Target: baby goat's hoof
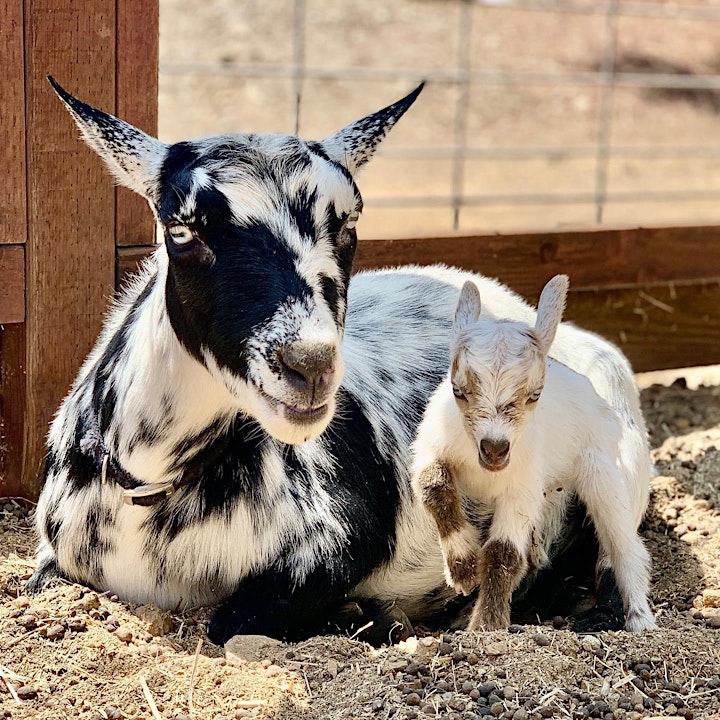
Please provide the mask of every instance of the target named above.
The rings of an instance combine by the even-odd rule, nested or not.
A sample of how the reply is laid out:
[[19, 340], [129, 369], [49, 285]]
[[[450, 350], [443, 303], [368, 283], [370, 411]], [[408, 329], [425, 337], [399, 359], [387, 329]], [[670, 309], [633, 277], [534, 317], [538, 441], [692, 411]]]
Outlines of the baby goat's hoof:
[[466, 596], [470, 595], [478, 585], [478, 559], [476, 555], [466, 557], [457, 559], [448, 558], [448, 563], [446, 566], [446, 581], [449, 586], [454, 589], [456, 593]]
[[625, 630], [632, 632], [640, 632], [646, 630], [650, 630], [657, 629], [657, 625], [654, 617], [649, 607], [645, 608], [631, 608], [626, 615], [625, 626]]
[[24, 590], [27, 594], [31, 595], [39, 593], [47, 586], [49, 582], [55, 578], [63, 578], [56, 559], [52, 558], [44, 561], [40, 561], [35, 571], [26, 584]]

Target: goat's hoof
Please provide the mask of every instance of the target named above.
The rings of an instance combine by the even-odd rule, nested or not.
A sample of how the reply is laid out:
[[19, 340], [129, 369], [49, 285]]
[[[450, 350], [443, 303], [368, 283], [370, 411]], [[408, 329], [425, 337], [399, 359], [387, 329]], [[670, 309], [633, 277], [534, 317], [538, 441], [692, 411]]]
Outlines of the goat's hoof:
[[610, 631], [620, 630], [623, 629], [623, 618], [618, 616], [617, 612], [613, 608], [604, 606], [596, 606], [586, 611], [579, 614], [573, 619], [572, 628], [574, 632], [579, 633]]

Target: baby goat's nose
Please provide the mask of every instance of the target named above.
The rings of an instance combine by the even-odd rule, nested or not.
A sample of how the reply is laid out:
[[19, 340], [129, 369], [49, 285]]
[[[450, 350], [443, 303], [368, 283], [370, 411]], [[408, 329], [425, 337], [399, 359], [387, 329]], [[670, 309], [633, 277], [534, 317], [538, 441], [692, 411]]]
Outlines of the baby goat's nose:
[[509, 453], [510, 445], [509, 441], [505, 439], [495, 440], [497, 439], [483, 438], [480, 442], [480, 451], [486, 461], [493, 465], [501, 465], [506, 459]]

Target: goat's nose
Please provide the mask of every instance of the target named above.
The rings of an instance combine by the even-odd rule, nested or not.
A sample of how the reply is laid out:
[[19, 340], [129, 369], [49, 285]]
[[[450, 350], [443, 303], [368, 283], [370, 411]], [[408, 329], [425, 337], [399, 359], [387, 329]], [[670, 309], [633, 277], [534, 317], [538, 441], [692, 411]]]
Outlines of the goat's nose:
[[509, 453], [510, 445], [509, 441], [505, 439], [495, 440], [497, 439], [483, 438], [480, 443], [480, 450], [483, 457], [493, 465], [500, 465], [505, 461]]
[[325, 389], [331, 382], [335, 369], [336, 350], [334, 345], [326, 343], [316, 343], [297, 341], [280, 348], [277, 353], [282, 369], [285, 380], [296, 389], [305, 392]]

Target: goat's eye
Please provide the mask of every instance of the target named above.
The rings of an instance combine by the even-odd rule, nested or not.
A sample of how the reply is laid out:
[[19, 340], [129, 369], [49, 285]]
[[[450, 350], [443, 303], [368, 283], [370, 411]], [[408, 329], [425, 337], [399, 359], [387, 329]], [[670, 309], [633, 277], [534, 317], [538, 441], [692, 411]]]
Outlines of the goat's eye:
[[354, 211], [349, 214], [345, 223], [346, 229], [351, 230], [355, 229], [360, 216], [360, 214], [358, 211]]
[[168, 232], [173, 241], [177, 245], [186, 245], [194, 240], [194, 235], [190, 228], [184, 225], [178, 225], [174, 225], [168, 228]]
[[527, 402], [530, 403], [534, 403], [538, 401], [541, 395], [542, 389], [542, 388], [533, 391], [528, 397]]
[[454, 397], [461, 400], [467, 400], [466, 396], [460, 388], [454, 385], [452, 387]]

